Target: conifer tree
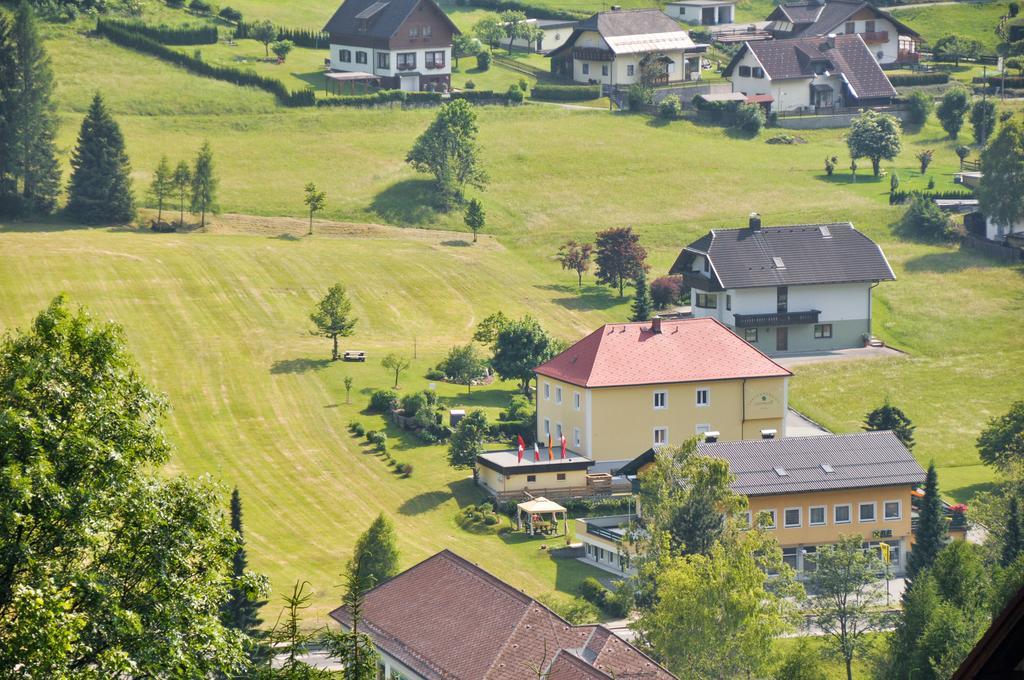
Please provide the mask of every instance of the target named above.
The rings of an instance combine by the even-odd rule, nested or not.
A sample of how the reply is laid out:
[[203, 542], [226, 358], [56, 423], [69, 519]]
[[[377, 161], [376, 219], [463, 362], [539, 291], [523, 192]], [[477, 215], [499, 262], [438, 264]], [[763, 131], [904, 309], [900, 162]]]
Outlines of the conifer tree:
[[71, 158], [72, 171], [67, 209], [68, 214], [80, 221], [87, 223], [122, 223], [130, 221], [136, 215], [130, 175], [130, 163], [127, 155], [121, 130], [107, 108], [101, 95], [96, 93], [80, 129], [77, 146]]
[[180, 161], [174, 171], [171, 179], [174, 190], [178, 197], [180, 214], [179, 221], [179, 227], [184, 227], [184, 223], [183, 219], [184, 211], [185, 199], [191, 184], [191, 171], [186, 161]]
[[649, 288], [647, 284], [645, 271], [641, 270], [638, 275], [635, 281], [635, 286], [636, 292], [632, 307], [632, 321], [645, 321], [651, 318], [652, 310], [652, 306]]
[[365, 589], [371, 588], [390, 578], [398, 573], [398, 557], [397, 541], [393, 523], [388, 517], [381, 513], [357, 540], [351, 566], [358, 565], [359, 578]]
[[12, 116], [16, 101], [14, 95], [14, 86], [16, 74], [15, 47], [11, 21], [7, 13], [0, 11], [0, 197], [8, 196], [17, 192], [16, 179], [12, 174], [13, 168], [11, 154], [14, 141], [14, 132]]
[[377, 677], [377, 655], [372, 638], [360, 631], [364, 593], [373, 585], [366, 578], [360, 554], [357, 552], [347, 566], [345, 575], [346, 589], [343, 598], [343, 605], [347, 608], [350, 620], [350, 629], [342, 632], [328, 632], [323, 635], [322, 642], [332, 656], [343, 665], [342, 680], [373, 680]]
[[57, 195], [60, 189], [60, 169], [57, 161], [55, 140], [59, 123], [52, 98], [54, 83], [53, 72], [39, 33], [33, 10], [26, 0], [22, 0], [16, 12], [10, 34], [13, 44], [13, 63], [6, 64], [7, 69], [13, 66], [13, 72], [5, 74], [5, 81], [1, 84], [5, 106], [2, 117], [6, 118], [7, 142], [5, 151], [9, 158], [7, 170], [14, 180], [16, 186], [19, 181], [25, 210], [30, 213], [49, 213], [55, 208]]
[[242, 507], [239, 490], [235, 488], [232, 492], [230, 510], [230, 526], [237, 536], [239, 543], [232, 560], [232, 586], [229, 591], [229, 598], [222, 606], [222, 614], [225, 625], [243, 632], [256, 642], [265, 636], [260, 629], [262, 622], [258, 611], [266, 602], [252, 599], [242, 585], [248, 566], [242, 517]]
[[912, 449], [914, 445], [913, 433], [915, 428], [911, 421], [901, 409], [891, 404], [887, 397], [884, 404], [866, 415], [863, 428], [867, 431], [879, 431], [890, 430], [897, 436], [907, 449]]
[[158, 208], [157, 223], [161, 222], [162, 218], [162, 212], [165, 200], [172, 195], [175, 189], [173, 178], [173, 174], [166, 155], [161, 157], [160, 161], [155, 171], [152, 183], [150, 187], [150, 192], [153, 199], [157, 204]]
[[191, 209], [193, 213], [201, 213], [200, 227], [205, 227], [205, 216], [208, 211], [212, 212], [216, 211], [216, 194], [218, 181], [214, 174], [213, 153], [208, 142], [204, 142], [196, 158], [191, 177]]
[[1018, 499], [1015, 495], [1011, 495], [1009, 500], [1006, 521], [1006, 526], [1000, 562], [1003, 567], [1007, 567], [1014, 563], [1021, 552], [1022, 546], [1021, 524]]
[[909, 557], [907, 567], [907, 580], [912, 580], [918, 573], [932, 565], [945, 543], [947, 531], [934, 463], [930, 463], [927, 473], [923, 497], [919, 511], [918, 527], [915, 542]]

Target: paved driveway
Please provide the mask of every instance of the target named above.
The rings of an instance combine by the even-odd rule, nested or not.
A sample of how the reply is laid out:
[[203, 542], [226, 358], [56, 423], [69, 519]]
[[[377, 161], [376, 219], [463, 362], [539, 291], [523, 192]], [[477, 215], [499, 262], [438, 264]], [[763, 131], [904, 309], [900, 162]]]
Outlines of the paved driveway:
[[891, 347], [860, 347], [856, 348], [820, 352], [790, 353], [771, 357], [774, 361], [787, 368], [791, 369], [799, 365], [835, 361], [848, 361], [906, 357], [907, 354]]

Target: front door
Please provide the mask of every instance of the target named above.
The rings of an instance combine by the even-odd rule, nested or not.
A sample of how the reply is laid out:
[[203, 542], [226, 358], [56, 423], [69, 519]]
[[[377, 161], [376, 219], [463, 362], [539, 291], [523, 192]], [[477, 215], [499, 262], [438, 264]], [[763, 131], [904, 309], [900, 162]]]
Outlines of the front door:
[[780, 326], [776, 330], [776, 351], [781, 352], [788, 351], [788, 327]]
[[419, 90], [419, 76], [404, 76], [400, 76], [400, 90], [407, 92], [415, 92]]

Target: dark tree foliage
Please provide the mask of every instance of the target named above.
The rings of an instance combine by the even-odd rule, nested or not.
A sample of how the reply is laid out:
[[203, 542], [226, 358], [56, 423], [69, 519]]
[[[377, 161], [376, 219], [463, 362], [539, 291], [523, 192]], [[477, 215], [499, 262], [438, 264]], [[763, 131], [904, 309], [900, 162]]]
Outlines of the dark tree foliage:
[[647, 251], [640, 245], [639, 236], [633, 232], [631, 226], [622, 228], [611, 228], [597, 234], [596, 241], [596, 255], [595, 260], [597, 267], [596, 276], [599, 282], [618, 288], [620, 297], [624, 297], [624, 288], [627, 282], [637, 279], [641, 272], [646, 272], [649, 267], [646, 263]]
[[364, 533], [357, 539], [350, 569], [357, 569], [360, 582], [364, 584], [364, 590], [371, 588], [398, 574], [398, 558], [397, 540], [393, 522], [381, 512]]
[[930, 567], [945, 544], [947, 534], [947, 530], [934, 462], [928, 468], [924, 490], [924, 494], [919, 511], [918, 526], [913, 549], [910, 553], [907, 565], [907, 579], [911, 582], [919, 572]]
[[983, 99], [975, 102], [972, 106], [970, 112], [970, 118], [974, 133], [976, 144], [984, 146], [996, 128], [996, 104], [995, 100]]
[[1012, 404], [1007, 414], [992, 419], [980, 435], [977, 441], [977, 446], [981, 460], [990, 465], [1004, 467], [1010, 464], [1024, 460], [1024, 401], [1019, 401]]
[[632, 306], [632, 321], [645, 321], [651, 318], [652, 312], [652, 305], [650, 293], [647, 283], [646, 275], [642, 270], [634, 283], [636, 292]]
[[1024, 539], [1022, 539], [1021, 520], [1018, 500], [1016, 496], [1010, 496], [1008, 503], [1006, 522], [1006, 526], [1000, 558], [1000, 562], [1003, 567], [1007, 567], [1016, 561], [1024, 546]]
[[893, 432], [908, 449], [912, 449], [914, 445], [913, 433], [915, 428], [911, 421], [901, 409], [891, 404], [887, 399], [883, 404], [866, 415], [863, 427], [865, 431], [882, 431], [889, 430]]
[[345, 575], [345, 592], [342, 600], [350, 621], [349, 629], [342, 632], [328, 632], [321, 638], [324, 645], [334, 658], [338, 659], [344, 667], [341, 673], [342, 680], [375, 680], [377, 676], [377, 655], [372, 638], [360, 631], [364, 594], [373, 586], [364, 576], [366, 570], [362, 564], [359, 553], [355, 553], [347, 568]]
[[493, 346], [494, 353], [490, 363], [500, 377], [506, 380], [517, 380], [524, 394], [528, 394], [530, 382], [534, 377], [534, 369], [556, 355], [562, 348], [561, 344], [556, 340], [532, 317], [527, 316], [517, 321], [509, 321], [497, 330]]
[[263, 622], [258, 611], [268, 602], [255, 599], [244, 584], [248, 565], [242, 517], [242, 505], [239, 491], [236, 487], [232, 492], [230, 508], [230, 527], [236, 533], [237, 547], [232, 558], [232, 583], [227, 601], [222, 605], [222, 614], [225, 625], [244, 633], [252, 639], [250, 657], [256, 660], [264, 657], [263, 650], [259, 643], [266, 635], [259, 629]]
[[72, 172], [67, 209], [68, 214], [78, 220], [90, 224], [113, 223], [126, 223], [136, 215], [130, 175], [131, 169], [121, 130], [107, 108], [101, 95], [96, 93], [80, 129], [77, 147], [71, 159]]

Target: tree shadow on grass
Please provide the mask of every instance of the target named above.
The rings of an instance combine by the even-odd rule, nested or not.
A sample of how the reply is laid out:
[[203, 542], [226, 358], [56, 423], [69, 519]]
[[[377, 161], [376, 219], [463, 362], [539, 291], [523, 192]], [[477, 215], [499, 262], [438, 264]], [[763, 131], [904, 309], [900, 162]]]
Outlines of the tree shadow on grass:
[[299, 374], [324, 369], [332, 363], [330, 359], [320, 359], [301, 358], [297, 359], [278, 360], [273, 363], [270, 369], [271, 374]]
[[409, 516], [421, 514], [433, 510], [448, 500], [452, 498], [452, 493], [440, 491], [430, 491], [421, 493], [413, 497], [408, 499], [399, 506], [398, 511], [400, 514]]
[[996, 487], [995, 482], [981, 482], [947, 492], [950, 497], [955, 501], [959, 503], [969, 503], [978, 493], [989, 491], [994, 491]]
[[473, 244], [469, 241], [461, 239], [457, 239], [455, 240], [450, 240], [442, 241], [440, 245], [451, 247], [471, 247]]
[[570, 294], [569, 297], [555, 298], [551, 301], [568, 309], [579, 310], [601, 310], [608, 309], [624, 302], [628, 298], [619, 298], [616, 290], [604, 286], [590, 285], [580, 289], [575, 286], [564, 284], [535, 285], [538, 289]]
[[468, 473], [466, 477], [450, 483], [447, 485], [450, 490], [450, 495], [454, 497], [460, 509], [464, 508], [469, 505], [477, 505], [486, 500], [488, 496], [484, 490], [478, 485]]
[[441, 397], [441, 402], [448, 408], [456, 408], [460, 407], [473, 408], [491, 407], [502, 408], [507, 407], [512, 397], [519, 393], [513, 389], [502, 389], [494, 387], [478, 387], [468, 394], [464, 391], [457, 395]]
[[907, 272], [951, 273], [976, 268], [1016, 268], [1024, 275], [1024, 269], [1017, 265], [986, 257], [980, 254], [965, 250], [956, 250], [947, 252], [925, 254], [911, 259], [905, 262], [904, 266]]
[[420, 226], [434, 224], [438, 216], [434, 207], [435, 195], [434, 183], [427, 179], [410, 179], [397, 182], [375, 196], [369, 209], [389, 223], [403, 225]]

